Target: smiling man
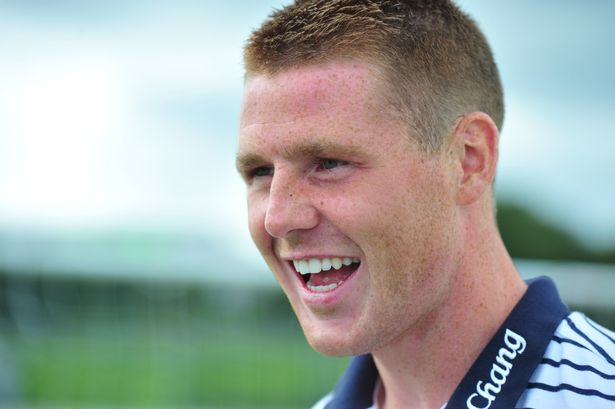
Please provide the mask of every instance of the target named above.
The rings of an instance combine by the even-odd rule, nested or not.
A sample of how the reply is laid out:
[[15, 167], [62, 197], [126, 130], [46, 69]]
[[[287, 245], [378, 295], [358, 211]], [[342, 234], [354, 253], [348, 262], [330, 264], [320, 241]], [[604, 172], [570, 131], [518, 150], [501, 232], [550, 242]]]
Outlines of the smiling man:
[[236, 166], [247, 184], [250, 234], [286, 294], [313, 349], [326, 354], [356, 356], [333, 392], [320, 401], [316, 408], [579, 408], [615, 408], [615, 336], [578, 313], [569, 313], [548, 278], [527, 284], [520, 278], [496, 228], [492, 187], [498, 156], [498, 140], [503, 118], [503, 100], [499, 75], [488, 44], [474, 22], [449, 1], [300, 0], [274, 13], [250, 38], [245, 49], [246, 79]]

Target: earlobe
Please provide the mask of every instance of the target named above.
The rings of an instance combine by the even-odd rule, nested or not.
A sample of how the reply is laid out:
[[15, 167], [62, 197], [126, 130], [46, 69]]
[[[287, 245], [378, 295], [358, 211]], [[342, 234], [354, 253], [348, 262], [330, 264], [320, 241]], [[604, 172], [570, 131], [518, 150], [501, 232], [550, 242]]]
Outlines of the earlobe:
[[462, 173], [459, 182], [456, 200], [458, 204], [467, 205], [476, 201], [489, 190], [494, 178], [498, 157], [498, 142], [499, 132], [494, 122], [487, 114], [480, 112], [473, 112], [461, 118], [456, 127], [454, 136], [458, 147], [460, 167]]

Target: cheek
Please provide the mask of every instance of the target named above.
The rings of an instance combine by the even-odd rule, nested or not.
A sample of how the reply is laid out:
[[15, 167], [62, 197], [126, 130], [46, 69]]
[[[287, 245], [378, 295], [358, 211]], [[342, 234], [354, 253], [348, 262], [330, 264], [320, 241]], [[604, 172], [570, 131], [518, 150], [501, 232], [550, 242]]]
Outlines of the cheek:
[[454, 214], [441, 189], [434, 183], [395, 196], [390, 195], [378, 205], [374, 203], [371, 215], [367, 211], [363, 221], [370, 220], [363, 231], [366, 245], [364, 250], [370, 253], [376, 264], [387, 270], [382, 272], [387, 278], [379, 284], [388, 293], [398, 293], [401, 288], [429, 288], [447, 266], [447, 256], [451, 251], [454, 224], [452, 218]]

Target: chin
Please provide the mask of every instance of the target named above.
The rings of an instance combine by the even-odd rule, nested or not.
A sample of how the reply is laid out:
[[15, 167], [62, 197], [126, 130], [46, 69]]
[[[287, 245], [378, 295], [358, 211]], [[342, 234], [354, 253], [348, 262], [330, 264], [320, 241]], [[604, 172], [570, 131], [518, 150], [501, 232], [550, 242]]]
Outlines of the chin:
[[370, 352], [371, 349], [367, 346], [365, 342], [361, 342], [360, 338], [353, 335], [352, 331], [328, 331], [324, 330], [316, 331], [309, 331], [304, 328], [304, 334], [310, 346], [316, 351], [324, 355], [335, 357], [353, 356], [360, 355]]
[[313, 349], [321, 354], [333, 357], [342, 357], [355, 355], [352, 348], [350, 348], [337, 340], [332, 342], [328, 341], [318, 340], [312, 340], [308, 337], [308, 342]]

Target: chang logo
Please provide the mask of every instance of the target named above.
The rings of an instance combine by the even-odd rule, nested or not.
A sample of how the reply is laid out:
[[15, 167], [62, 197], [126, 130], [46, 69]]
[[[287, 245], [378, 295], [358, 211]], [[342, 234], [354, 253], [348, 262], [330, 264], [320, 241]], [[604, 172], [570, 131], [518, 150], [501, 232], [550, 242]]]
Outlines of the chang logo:
[[527, 345], [526, 341], [523, 337], [506, 328], [504, 339], [505, 346], [500, 348], [490, 371], [490, 379], [488, 382], [478, 381], [476, 387], [476, 393], [471, 394], [468, 398], [466, 402], [468, 409], [488, 409], [499, 394], [509, 375], [513, 367], [513, 361], [518, 355], [523, 353]]

